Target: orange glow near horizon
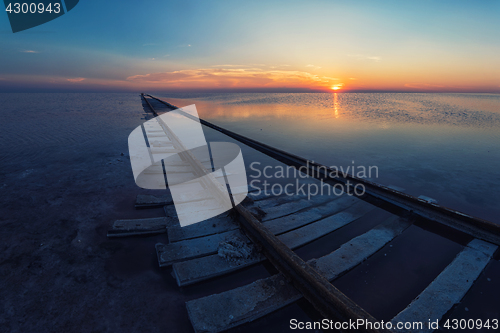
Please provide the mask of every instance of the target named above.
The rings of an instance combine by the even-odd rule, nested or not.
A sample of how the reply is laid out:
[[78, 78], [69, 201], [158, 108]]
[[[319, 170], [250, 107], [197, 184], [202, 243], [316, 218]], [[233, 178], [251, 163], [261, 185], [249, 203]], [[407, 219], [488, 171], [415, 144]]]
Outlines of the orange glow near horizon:
[[495, 80], [484, 80], [479, 78], [480, 74], [469, 75], [467, 84], [461, 82], [464, 80], [456, 75], [440, 76], [440, 73], [419, 77], [410, 72], [403, 75], [395, 71], [385, 71], [383, 76], [376, 73], [352, 73], [342, 72], [337, 75], [333, 71], [321, 70], [310, 71], [304, 70], [282, 69], [244, 67], [243, 65], [227, 68], [218, 67], [160, 72], [134, 75], [121, 79], [102, 79], [79, 77], [59, 77], [12, 75], [0, 75], [0, 86], [20, 86], [28, 82], [33, 86], [40, 86], [56, 88], [69, 86], [73, 89], [102, 89], [141, 90], [154, 90], [163, 89], [167, 90], [214, 89], [263, 89], [296, 89], [313, 90], [334, 93], [375, 90], [380, 91], [422, 92], [487, 92], [500, 93], [500, 83]]
[[342, 89], [344, 85], [343, 83], [338, 83], [331, 87], [332, 90], [337, 91]]

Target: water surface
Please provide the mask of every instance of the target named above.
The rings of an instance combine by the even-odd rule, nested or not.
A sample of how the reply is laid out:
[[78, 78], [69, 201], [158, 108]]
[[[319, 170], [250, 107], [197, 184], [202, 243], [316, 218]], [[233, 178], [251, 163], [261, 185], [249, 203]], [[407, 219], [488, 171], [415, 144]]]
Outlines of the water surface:
[[371, 174], [371, 180], [386, 185], [394, 186], [416, 196], [424, 195], [435, 199], [442, 205], [486, 219], [500, 223], [500, 208], [498, 204], [500, 193], [500, 95], [490, 94], [405, 94], [401, 93], [353, 94], [342, 93], [322, 94], [156, 94], [165, 98], [178, 107], [195, 103], [201, 117], [223, 127], [300, 156], [331, 166], [343, 167], [378, 166], [378, 175]]

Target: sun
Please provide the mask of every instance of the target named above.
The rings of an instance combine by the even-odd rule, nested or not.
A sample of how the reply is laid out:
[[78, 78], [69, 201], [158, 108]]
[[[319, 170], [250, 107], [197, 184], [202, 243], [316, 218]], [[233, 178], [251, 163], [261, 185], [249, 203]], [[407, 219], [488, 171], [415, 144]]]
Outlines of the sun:
[[343, 83], [339, 83], [334, 85], [331, 87], [332, 90], [337, 91], [342, 89], [344, 85]]

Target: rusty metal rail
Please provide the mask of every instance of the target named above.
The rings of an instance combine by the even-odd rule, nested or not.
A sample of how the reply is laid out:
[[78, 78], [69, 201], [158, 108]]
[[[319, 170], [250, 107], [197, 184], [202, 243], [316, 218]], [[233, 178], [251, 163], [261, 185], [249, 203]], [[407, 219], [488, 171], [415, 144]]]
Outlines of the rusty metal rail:
[[157, 113], [156, 111], [152, 106], [148, 100], [144, 97], [144, 93], [141, 93], [141, 98], [148, 106], [155, 117], [159, 115]]

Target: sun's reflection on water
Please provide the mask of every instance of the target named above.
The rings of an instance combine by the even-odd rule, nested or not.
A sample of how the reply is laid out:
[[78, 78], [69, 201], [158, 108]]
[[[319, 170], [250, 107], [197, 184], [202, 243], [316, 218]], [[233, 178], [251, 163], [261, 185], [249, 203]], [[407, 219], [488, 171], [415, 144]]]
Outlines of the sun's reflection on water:
[[339, 105], [337, 93], [335, 93], [333, 94], [334, 102], [334, 112], [335, 118], [339, 118]]

